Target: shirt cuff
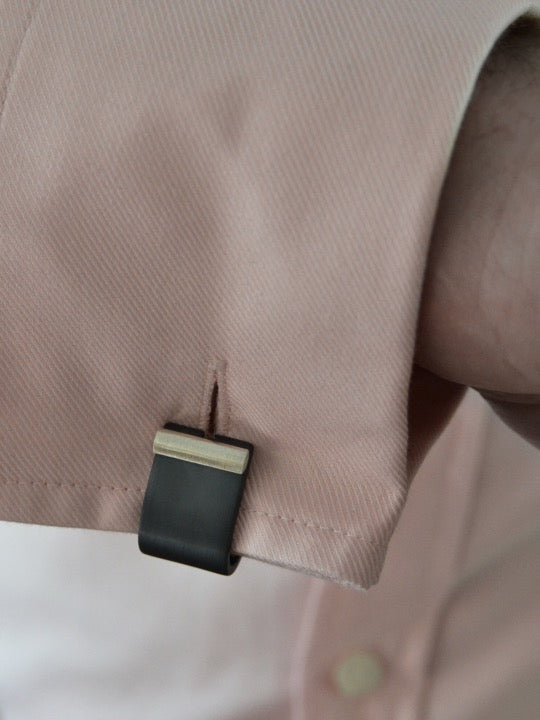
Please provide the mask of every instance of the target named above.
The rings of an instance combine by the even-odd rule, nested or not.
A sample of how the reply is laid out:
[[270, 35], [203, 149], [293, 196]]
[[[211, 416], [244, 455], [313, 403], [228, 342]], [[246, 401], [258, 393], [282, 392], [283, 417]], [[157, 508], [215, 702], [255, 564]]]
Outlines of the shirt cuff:
[[481, 65], [499, 34], [521, 12], [540, 13], [540, 3], [479, 0], [470, 9], [437, 3], [377, 3], [367, 23], [363, 4], [319, 3], [253, 4], [250, 13], [236, 14], [236, 4], [164, 3], [158, 14], [126, 10], [124, 4], [76, 2], [67, 14], [60, 3], [4, 7], [19, 42], [5, 45], [1, 58], [6, 90], [1, 126], [2, 254], [0, 261], [1, 432], [0, 520], [136, 533], [152, 460], [152, 444], [156, 431], [169, 421], [206, 430], [216, 384], [215, 432], [253, 443], [254, 453], [233, 539], [234, 552], [361, 589], [376, 583], [408, 492], [408, 400], [421, 289], [432, 223], [455, 138]]

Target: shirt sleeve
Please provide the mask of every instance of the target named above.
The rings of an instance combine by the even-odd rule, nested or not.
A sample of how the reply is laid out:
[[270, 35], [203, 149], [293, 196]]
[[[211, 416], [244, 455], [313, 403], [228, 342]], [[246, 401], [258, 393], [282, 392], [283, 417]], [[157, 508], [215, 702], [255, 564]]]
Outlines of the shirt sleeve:
[[250, 441], [255, 448], [232, 543], [234, 552], [363, 590], [376, 583], [416, 467], [460, 399], [456, 388], [430, 386], [431, 378], [412, 373], [416, 325], [428, 246], [438, 199], [457, 133], [482, 65], [497, 38], [514, 19], [526, 12], [540, 17], [540, 2], [478, 0], [465, 7], [444, 0], [310, 3], [306, 0], [226, 2], [52, 2], [0, 4], [5, 42], [1, 43], [0, 218], [2, 253], [0, 264], [0, 520], [137, 533], [156, 431], [168, 421], [205, 430], [213, 414], [216, 433]]

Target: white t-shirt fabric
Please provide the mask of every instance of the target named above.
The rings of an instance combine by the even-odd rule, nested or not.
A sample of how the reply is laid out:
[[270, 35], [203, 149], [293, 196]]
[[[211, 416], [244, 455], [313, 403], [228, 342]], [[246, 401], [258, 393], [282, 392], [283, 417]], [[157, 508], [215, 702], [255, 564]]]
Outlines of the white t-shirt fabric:
[[304, 600], [310, 578], [303, 574], [244, 557], [231, 578], [144, 555], [138, 551], [136, 534], [61, 528], [0, 522], [0, 719], [5, 720], [187, 720], [227, 720], [264, 717], [267, 708], [275, 714], [276, 703], [287, 703], [295, 645], [300, 628]]

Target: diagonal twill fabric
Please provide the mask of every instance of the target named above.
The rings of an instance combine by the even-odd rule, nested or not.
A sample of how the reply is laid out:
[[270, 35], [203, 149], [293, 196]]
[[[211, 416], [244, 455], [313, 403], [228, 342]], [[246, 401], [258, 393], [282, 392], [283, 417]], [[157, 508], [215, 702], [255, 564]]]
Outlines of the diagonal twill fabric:
[[[457, 134], [481, 68], [497, 38], [518, 16], [540, 13], [540, 3], [516, 0], [321, 2], [298, 0], [111, 2], [9, 0], [0, 3], [0, 244], [0, 520], [136, 533], [150, 468], [154, 434], [167, 422], [207, 429], [216, 385], [215, 432], [252, 442], [255, 450], [233, 540], [233, 552], [364, 590], [378, 581], [389, 543], [407, 499], [411, 476], [406, 453], [418, 445], [417, 465], [435, 438], [411, 438], [407, 418], [417, 317], [428, 246], [438, 200]], [[443, 408], [440, 431], [460, 399], [456, 393]]]

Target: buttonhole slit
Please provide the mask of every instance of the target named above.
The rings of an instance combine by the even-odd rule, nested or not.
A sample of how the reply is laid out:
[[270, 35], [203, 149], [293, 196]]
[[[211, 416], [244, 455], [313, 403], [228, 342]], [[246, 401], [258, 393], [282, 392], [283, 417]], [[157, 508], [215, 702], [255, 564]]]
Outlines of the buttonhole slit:
[[216, 411], [217, 407], [218, 395], [218, 382], [215, 378], [214, 381], [211, 398], [210, 405], [210, 409], [207, 428], [205, 434], [206, 437], [213, 438], [215, 433]]

